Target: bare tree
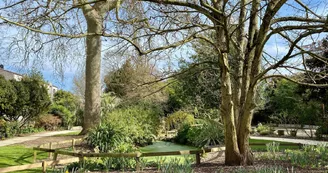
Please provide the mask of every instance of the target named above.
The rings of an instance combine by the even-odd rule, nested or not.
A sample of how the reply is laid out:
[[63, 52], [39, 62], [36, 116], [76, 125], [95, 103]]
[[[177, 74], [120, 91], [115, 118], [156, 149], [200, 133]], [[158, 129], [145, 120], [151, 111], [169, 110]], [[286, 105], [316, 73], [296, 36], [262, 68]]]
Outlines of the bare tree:
[[80, 100], [83, 105], [84, 105], [85, 99], [85, 74], [84, 70], [79, 70], [75, 75], [73, 79], [73, 92]]
[[[98, 1], [80, 0], [64, 1], [56, 0], [52, 1], [32, 0], [12, 1], [6, 0], [1, 3], [0, 9], [1, 13], [0, 19], [2, 24], [13, 25], [22, 28], [24, 32], [28, 32], [25, 36], [32, 37], [30, 40], [24, 39], [24, 45], [29, 44], [31, 40], [36, 42], [29, 50], [37, 56], [45, 55], [43, 54], [38, 54], [38, 51], [44, 51], [44, 45], [51, 43], [60, 43], [57, 53], [66, 49], [67, 44], [74, 38], [86, 38], [85, 44], [86, 46], [86, 68], [85, 107], [84, 126], [82, 134], [86, 133], [92, 127], [97, 126], [100, 122], [100, 109], [101, 103], [100, 99], [101, 91], [100, 77], [101, 57], [101, 35], [103, 35], [104, 29], [104, 21], [106, 18], [108, 13], [116, 7], [116, 1]], [[55, 56], [62, 55], [65, 60], [65, 54], [55, 54]], [[48, 48], [53, 49], [54, 47], [48, 45]], [[25, 50], [25, 54], [31, 53], [29, 52]], [[19, 43], [16, 47], [21, 47]], [[70, 53], [70, 50], [65, 51]]]
[[[131, 16], [130, 13], [122, 13], [121, 18], [113, 17], [115, 13], [118, 14], [118, 7], [132, 12], [139, 10], [139, 6], [135, 5], [128, 7], [121, 4], [125, 1], [95, 0], [73, 0], [69, 1], [53, 0], [3, 0], [0, 5], [0, 27], [8, 33], [8, 28], [10, 29], [15, 28], [16, 30], [9, 31], [10, 37], [2, 35], [3, 38], [10, 40], [6, 52], [9, 58], [13, 57], [25, 64], [33, 57], [37, 61], [47, 61], [49, 56], [55, 63], [57, 72], [61, 75], [65, 68], [64, 64], [73, 62], [67, 57], [74, 57], [78, 47], [85, 46], [85, 98], [84, 125], [82, 133], [83, 135], [90, 129], [100, 123], [101, 111], [101, 103], [100, 99], [101, 91], [100, 73], [101, 69], [102, 42], [107, 43], [108, 40], [101, 38], [110, 37], [120, 38], [116, 42], [124, 44], [123, 49], [130, 49], [125, 43], [130, 43], [135, 46], [135, 43], [129, 39], [132, 35], [124, 34], [134, 28], [127, 25], [138, 22], [132, 18], [138, 17], [142, 18], [141, 12]], [[106, 44], [107, 50], [114, 45]], [[132, 4], [128, 1], [127, 4]]]
[[[304, 64], [306, 57], [313, 57], [327, 64], [325, 59], [316, 51], [309, 50], [304, 44], [311, 43], [321, 37], [320, 33], [328, 32], [326, 15], [328, 11], [323, 8], [327, 4], [323, 1], [318, 1], [309, 5], [299, 0], [290, 1], [284, 0], [207, 0], [193, 1], [185, 0], [142, 0], [147, 3], [145, 13], [147, 20], [142, 22], [141, 34], [137, 39], [144, 40], [143, 44], [136, 45], [131, 38], [130, 42], [141, 55], [166, 49], [182, 47], [190, 42], [197, 40], [202, 40], [208, 43], [215, 49], [220, 69], [221, 91], [221, 97], [220, 112], [224, 122], [225, 130], [225, 164], [230, 165], [248, 165], [253, 163], [253, 155], [249, 147], [249, 140], [252, 116], [256, 105], [256, 93], [258, 85], [262, 80], [279, 77], [301, 84], [326, 88], [327, 84], [304, 83], [302, 79], [292, 78], [290, 74], [296, 74], [305, 72], [323, 78], [328, 76], [306, 68]], [[278, 40], [286, 50], [275, 55], [267, 45], [274, 43], [274, 40]], [[171, 76], [167, 76], [156, 81], [165, 80]], [[213, 34], [213, 37], [207, 37], [208, 33]]]
[[[280, 77], [306, 85], [323, 87], [327, 84], [303, 83], [293, 78], [286, 77], [286, 71], [293, 73], [300, 72], [317, 73], [306, 68], [303, 62], [306, 56], [310, 56], [327, 63], [320, 55], [301, 46], [327, 30], [326, 8], [316, 8], [325, 6], [325, 1], [317, 1], [310, 6], [299, 0], [202, 0], [141, 0], [141, 2], [131, 2], [129, 7], [121, 5], [121, 1], [109, 1], [105, 0], [91, 1], [82, 0], [76, 1], [64, 1], [56, 0], [50, 1], [32, 0], [14, 1], [10, 0], [3, 3], [0, 9], [0, 20], [4, 23], [21, 27], [39, 34], [44, 34], [60, 38], [79, 38], [86, 37], [86, 80], [85, 132], [100, 122], [100, 77], [101, 37], [115, 37], [121, 39], [116, 46], [123, 46], [129, 51], [133, 46], [140, 55], [144, 55], [172, 48], [182, 48], [191, 41], [202, 40], [210, 44], [216, 52], [220, 69], [221, 91], [221, 100], [220, 109], [225, 128], [225, 164], [230, 165], [244, 165], [253, 163], [253, 157], [248, 144], [251, 121], [255, 105], [256, 90], [259, 82], [272, 77]], [[286, 52], [280, 52], [279, 56], [275, 56], [265, 49], [268, 44], [278, 38], [284, 42], [288, 48]], [[130, 16], [125, 13], [138, 3], [144, 4], [138, 9], [144, 13]], [[81, 15], [85, 18], [84, 26], [80, 26], [82, 20]], [[205, 33], [212, 33], [214, 37], [208, 38]], [[108, 12], [115, 8], [115, 14], [110, 15]], [[73, 16], [65, 15], [74, 11]], [[169, 77], [165, 77], [156, 81], [164, 80]], [[321, 78], [327, 74], [319, 74]], [[82, 28], [81, 31], [73, 27]], [[133, 40], [138, 39], [138, 44]]]

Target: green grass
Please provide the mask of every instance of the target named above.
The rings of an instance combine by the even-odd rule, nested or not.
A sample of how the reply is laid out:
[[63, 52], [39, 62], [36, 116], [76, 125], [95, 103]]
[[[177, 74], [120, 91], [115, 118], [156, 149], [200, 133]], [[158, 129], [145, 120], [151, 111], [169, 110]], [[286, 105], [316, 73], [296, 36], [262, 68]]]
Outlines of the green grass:
[[[25, 170], [10, 172], [11, 173], [38, 173], [42, 172], [42, 168], [36, 168], [34, 169]], [[51, 170], [50, 167], [49, 170]]]
[[249, 143], [267, 143], [276, 142], [280, 143], [289, 144], [289, 142], [282, 142], [271, 140], [267, 140], [253, 139], [249, 139]]
[[[0, 147], [0, 168], [13, 166], [29, 164], [33, 163], [33, 158], [34, 152], [32, 148], [27, 148], [23, 146], [15, 145], [17, 146], [10, 146]], [[48, 153], [42, 152], [38, 152], [37, 159], [38, 160], [44, 159], [48, 157]], [[16, 171], [18, 172], [29, 173], [40, 172], [41, 168], [40, 169], [36, 169], [23, 171]]]
[[[251, 144], [258, 143], [269, 143], [276, 142], [282, 144], [294, 144], [289, 142], [284, 142], [269, 140], [265, 140], [253, 139], [249, 139], [249, 143]], [[264, 145], [262, 146], [251, 146], [251, 149], [254, 151], [266, 151], [266, 146]], [[299, 149], [299, 147], [297, 146], [290, 146], [286, 145], [288, 146], [279, 146], [280, 151], [282, 151], [286, 149], [291, 149], [296, 150], [294, 149]]]

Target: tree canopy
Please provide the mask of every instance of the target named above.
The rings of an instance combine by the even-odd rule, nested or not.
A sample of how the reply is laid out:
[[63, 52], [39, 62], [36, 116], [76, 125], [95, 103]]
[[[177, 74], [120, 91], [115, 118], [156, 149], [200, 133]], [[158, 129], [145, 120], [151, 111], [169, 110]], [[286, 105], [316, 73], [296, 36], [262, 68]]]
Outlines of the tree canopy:
[[[250, 126], [256, 104], [257, 88], [260, 82], [269, 78], [283, 78], [293, 82], [310, 86], [324, 87], [328, 84], [308, 83], [302, 79], [292, 78], [283, 72], [288, 71], [292, 73], [298, 72], [317, 73], [312, 69], [301, 67], [305, 60], [303, 56], [309, 56], [326, 62], [320, 53], [305, 49], [304, 45], [324, 32], [328, 32], [327, 23], [327, 9], [317, 10], [312, 6], [312, 0], [308, 4], [298, 0], [293, 1], [283, 0], [203, 0], [199, 1], [179, 0], [110, 1], [98, 0], [93, 1], [83, 0], [61, 1], [57, 0], [49, 1], [21, 1], [16, 0], [3, 2], [0, 7], [1, 12], [0, 19], [7, 27], [17, 26], [23, 30], [23, 44], [33, 55], [43, 51], [55, 44], [59, 51], [67, 49], [68, 45], [74, 45], [76, 38], [85, 38], [86, 75], [84, 133], [99, 124], [101, 119], [101, 93], [100, 76], [102, 49], [104, 45], [113, 52], [131, 52], [145, 58], [151, 55], [157, 57], [164, 56], [171, 62], [173, 53], [165, 50], [183, 49], [191, 42], [197, 42], [201, 40], [208, 43], [214, 51], [217, 58], [220, 71], [220, 114], [224, 122], [226, 147], [225, 154], [225, 163], [229, 165], [244, 165], [253, 163], [253, 157], [248, 145]], [[278, 40], [287, 49], [277, 55], [267, 48], [274, 45], [274, 40]], [[317, 6], [325, 7], [327, 1], [316, 1]], [[55, 54], [54, 59], [61, 59], [68, 54]], [[159, 81], [167, 80], [170, 74], [165, 74]], [[113, 38], [111, 44], [105, 44], [108, 37]], [[21, 44], [13, 44], [18, 51]], [[212, 32], [214, 37], [208, 37], [207, 32]], [[170, 52], [170, 56], [164, 55]]]
[[220, 76], [219, 74], [218, 57], [214, 55], [214, 50], [205, 42], [201, 42], [193, 44], [193, 49], [196, 53], [188, 59], [179, 63], [179, 71], [176, 73], [180, 74], [176, 76], [168, 83], [173, 83], [168, 87], [169, 99], [169, 105], [170, 109], [176, 110], [186, 106], [195, 107], [199, 109], [218, 109], [220, 104], [220, 81], [218, 81]]
[[47, 112], [49, 109], [51, 102], [45, 84], [41, 75], [33, 73], [32, 75], [24, 77], [21, 81], [17, 81], [13, 80], [9, 81], [6, 80], [2, 77], [0, 77], [1, 85], [0, 93], [6, 93], [6, 95], [2, 95], [2, 99], [0, 101], [0, 105], [3, 105], [0, 110], [2, 118], [8, 121], [19, 121], [21, 126], [22, 126], [29, 121], [36, 118], [40, 115]]
[[150, 62], [130, 59], [127, 59], [121, 67], [116, 70], [110, 71], [106, 74], [104, 78], [105, 88], [105, 92], [114, 94], [116, 96], [125, 100], [142, 100], [146, 99], [151, 100], [158, 103], [166, 101], [166, 93], [161, 89], [165, 86], [165, 82], [160, 82], [156, 83], [156, 82], [148, 84], [146, 83], [156, 80], [156, 75], [159, 75], [159, 72], [157, 70]]

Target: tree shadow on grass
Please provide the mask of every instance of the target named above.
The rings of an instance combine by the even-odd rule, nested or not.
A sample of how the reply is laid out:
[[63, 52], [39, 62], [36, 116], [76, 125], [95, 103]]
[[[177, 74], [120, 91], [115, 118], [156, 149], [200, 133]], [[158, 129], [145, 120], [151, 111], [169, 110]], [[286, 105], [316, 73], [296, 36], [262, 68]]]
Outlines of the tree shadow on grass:
[[15, 162], [21, 165], [25, 164], [29, 164], [32, 163], [33, 159], [33, 154], [29, 152], [27, 152], [25, 153], [16, 159]]

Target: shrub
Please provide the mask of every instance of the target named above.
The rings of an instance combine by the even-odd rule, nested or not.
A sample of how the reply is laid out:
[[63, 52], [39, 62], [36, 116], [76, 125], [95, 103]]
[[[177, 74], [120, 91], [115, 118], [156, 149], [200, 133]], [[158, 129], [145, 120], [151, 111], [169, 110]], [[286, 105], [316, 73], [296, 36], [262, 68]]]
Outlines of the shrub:
[[[83, 162], [74, 162], [67, 165], [64, 169], [60, 169], [59, 171], [62, 171], [59, 173], [83, 173], [92, 171], [96, 171], [103, 170], [105, 169], [105, 165], [103, 163], [100, 159], [93, 160], [89, 159], [91, 160], [83, 160]], [[56, 169], [58, 170], [58, 168]]]
[[83, 125], [84, 117], [84, 110], [82, 108], [78, 108], [75, 114], [75, 116], [76, 122], [75, 120], [74, 125], [78, 126], [82, 126]]
[[66, 127], [68, 127], [72, 126], [75, 121], [75, 118], [73, 114], [65, 107], [61, 105], [57, 105], [55, 104], [51, 106], [51, 110], [50, 113], [60, 117], [62, 118], [62, 125]]
[[[89, 132], [86, 138], [87, 144], [95, 148], [98, 148], [100, 152], [126, 153], [131, 153], [136, 151], [136, 147], [134, 146], [133, 142], [122, 129], [115, 128], [109, 124], [105, 124], [95, 128], [95, 129]], [[105, 158], [101, 160], [100, 160], [103, 166], [102, 167], [107, 170], [112, 169], [118, 170], [119, 169], [130, 169], [135, 167], [135, 160], [131, 158], [125, 158], [121, 157], [123, 158]], [[90, 170], [90, 168], [87, 169]]]
[[[67, 167], [67, 170], [73, 172], [74, 170], [78, 172], [101, 171], [106, 171], [114, 169], [115, 170], [123, 170], [123, 172], [129, 169], [134, 169], [136, 166], [136, 162], [134, 158], [127, 158], [121, 157], [117, 158], [111, 157], [106, 157], [108, 158], [84, 160], [84, 162], [80, 163], [77, 162], [69, 164]], [[126, 143], [122, 145], [121, 145], [116, 149], [111, 152], [115, 153], [130, 153], [135, 152], [135, 148], [130, 144]]]
[[116, 128], [115, 128], [109, 124], [104, 124], [97, 127], [89, 132], [86, 138], [87, 144], [95, 148], [98, 148], [100, 152], [106, 152], [113, 151], [120, 147], [120, 145], [122, 145], [126, 143], [130, 143], [132, 142], [125, 132], [120, 129]]
[[193, 173], [194, 171], [192, 165], [192, 160], [187, 158], [186, 157], [185, 162], [181, 162], [181, 160], [177, 158], [174, 159], [173, 158], [170, 162], [166, 162], [160, 163], [161, 165], [159, 166], [162, 173]]
[[188, 144], [188, 133], [191, 129], [191, 125], [189, 124], [184, 124], [178, 131], [176, 137], [175, 136], [174, 141], [180, 144]]
[[45, 129], [41, 128], [35, 128], [30, 126], [26, 127], [20, 127], [20, 124], [16, 121], [11, 122], [9, 121], [5, 121], [4, 119], [0, 119], [0, 139], [8, 138], [9, 137], [13, 137], [19, 134], [33, 133], [42, 131]]
[[42, 128], [37, 128], [30, 126], [22, 128], [19, 130], [20, 135], [21, 134], [27, 134], [41, 132], [45, 130], [45, 129], [41, 127]]
[[67, 91], [62, 90], [58, 90], [54, 95], [53, 101], [56, 105], [60, 105], [65, 107], [67, 109], [72, 113], [73, 113], [77, 110], [78, 100], [76, 96], [75, 96], [71, 93]]
[[0, 139], [6, 138], [5, 137], [5, 127], [6, 121], [4, 119], [0, 118]]
[[257, 129], [256, 127], [257, 132], [261, 135], [266, 135], [273, 134], [272, 128], [270, 126], [266, 125], [265, 125], [259, 124], [261, 125], [258, 125]]
[[14, 121], [15, 122], [6, 122], [6, 137], [11, 137], [15, 136], [19, 134], [19, 128], [20, 126], [18, 122]]
[[277, 152], [281, 151], [279, 149], [279, 147], [280, 143], [274, 142], [270, 143], [267, 143], [266, 146], [268, 156], [272, 159], [275, 160], [277, 156]]
[[215, 108], [208, 109], [201, 107], [196, 108], [198, 107], [193, 107], [189, 109], [192, 110], [192, 114], [193, 113], [195, 118], [202, 119], [219, 119], [221, 118], [220, 114], [220, 110]]
[[195, 120], [193, 115], [187, 112], [183, 111], [180, 110], [180, 111], [175, 112], [167, 117], [166, 119], [166, 123], [167, 129], [178, 129], [184, 124], [193, 124]]
[[115, 129], [118, 129], [127, 136], [137, 145], [142, 146], [147, 145], [152, 143], [156, 137], [160, 129], [160, 115], [162, 114], [162, 110], [158, 106], [150, 104], [144, 103], [139, 104], [126, 106], [116, 109], [111, 112], [105, 112], [103, 118], [103, 122], [109, 125]]
[[[15, 111], [16, 107], [15, 108], [15, 103], [18, 98], [17, 99], [17, 94], [14, 87], [11, 82], [5, 79], [4, 76], [0, 75], [0, 113], [0, 117], [8, 116], [11, 113]], [[8, 120], [8, 118], [5, 119]], [[9, 119], [11, 118], [10, 116]]]
[[105, 114], [110, 112], [114, 110], [119, 104], [121, 100], [118, 98], [112, 95], [114, 94], [110, 93], [103, 93], [101, 97], [101, 104], [102, 112], [106, 113]]
[[292, 162], [292, 164], [297, 165], [303, 167], [324, 167], [328, 165], [328, 150], [327, 145], [320, 145], [314, 146], [308, 145], [310, 146], [304, 146], [303, 150], [287, 150], [285, 151], [286, 155], [286, 158]]
[[174, 140], [178, 143], [183, 144], [187, 144], [198, 147], [202, 147], [210, 145], [216, 145], [221, 144], [224, 140], [224, 133], [222, 124], [219, 123], [214, 120], [210, 120], [208, 119], [206, 120], [198, 120], [198, 124], [197, 125], [193, 125], [185, 124], [179, 129], [177, 135]]
[[30, 121], [35, 119], [46, 112], [48, 112], [51, 102], [42, 78], [39, 74], [32, 74], [30, 77], [24, 76], [24, 78], [20, 81], [11, 80], [4, 83], [4, 78], [0, 76], [0, 116], [8, 122], [13, 122], [19, 120], [19, 125], [22, 126], [29, 123]]
[[46, 114], [48, 115], [44, 115], [38, 118], [36, 122], [35, 127], [42, 128], [44, 128], [46, 130], [56, 130], [62, 123], [62, 121], [60, 117], [50, 114]]
[[[93, 171], [100, 172], [107, 172], [110, 170], [123, 170], [123, 172], [128, 170], [132, 170], [136, 167], [136, 163], [135, 159], [131, 158], [122, 158], [124, 157], [118, 158], [108, 157], [108, 158], [84, 160], [82, 163], [76, 162], [70, 164], [65, 167], [61, 172], [67, 171], [72, 172], [88, 172]], [[194, 163], [194, 158], [184, 157], [183, 162], [181, 158], [173, 158], [167, 161], [165, 157], [156, 157], [156, 161], [148, 161], [140, 157], [140, 167], [142, 172], [145, 167], [158, 167], [156, 172], [169, 173], [194, 173], [192, 165], [193, 161]], [[132, 152], [134, 151], [124, 150], [127, 152]]]
[[316, 137], [320, 139], [323, 138], [323, 135], [328, 135], [328, 126], [326, 124], [319, 126], [320, 127], [316, 130], [315, 135]]
[[218, 145], [223, 143], [224, 139], [224, 129], [222, 124], [214, 120], [206, 119], [204, 120], [198, 120], [198, 125], [191, 128], [187, 135], [190, 144], [197, 147], [202, 147], [212, 145]]
[[[134, 169], [136, 165], [135, 159], [133, 158], [127, 158], [123, 157], [117, 158], [110, 157], [108, 158], [104, 158], [103, 161], [104, 162], [107, 169], [108, 170], [110, 169], [119, 170]], [[136, 149], [133, 144], [127, 143], [123, 143], [113, 150], [113, 153], [132, 153], [136, 151]]]
[[12, 122], [6, 121], [2, 119], [0, 119], [0, 139], [2, 138], [6, 138], [16, 136], [18, 133], [19, 135], [19, 123], [15, 121]]

